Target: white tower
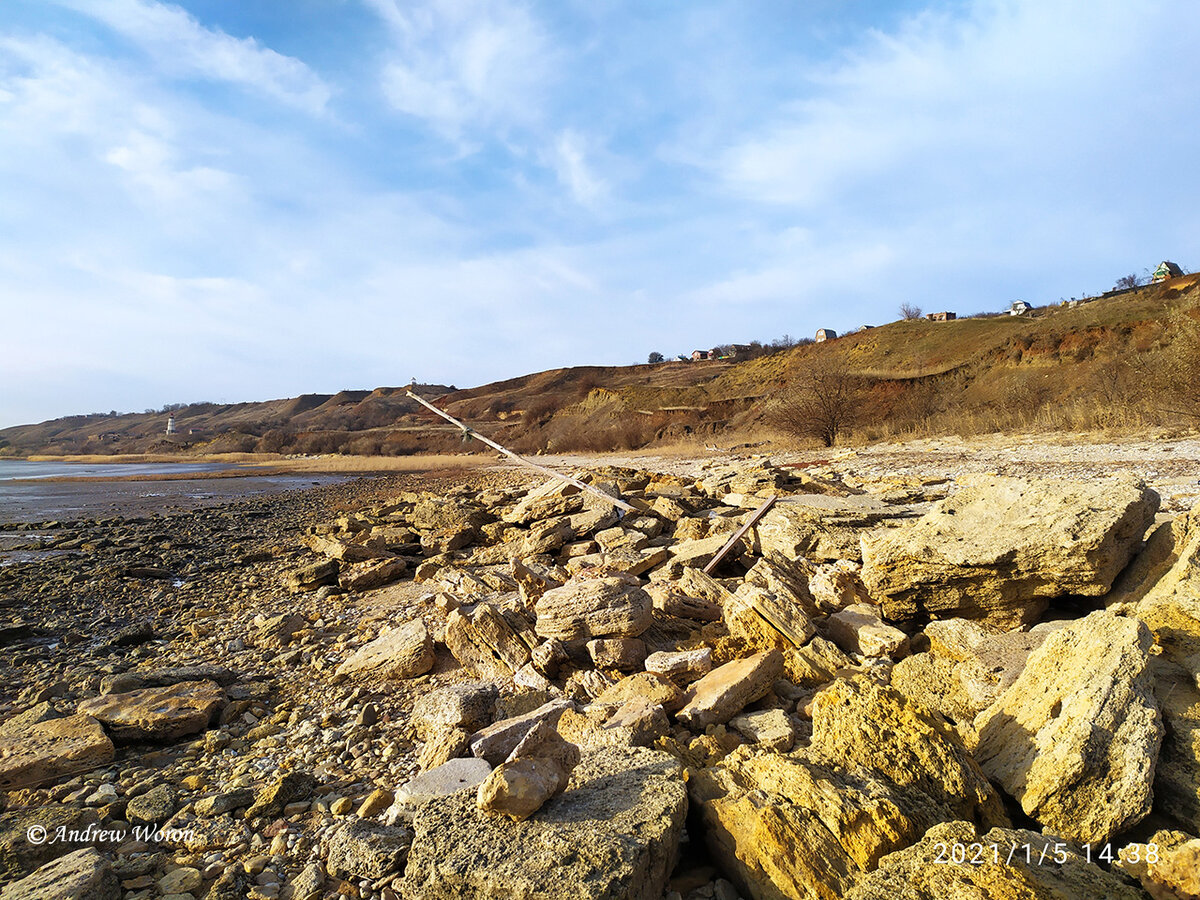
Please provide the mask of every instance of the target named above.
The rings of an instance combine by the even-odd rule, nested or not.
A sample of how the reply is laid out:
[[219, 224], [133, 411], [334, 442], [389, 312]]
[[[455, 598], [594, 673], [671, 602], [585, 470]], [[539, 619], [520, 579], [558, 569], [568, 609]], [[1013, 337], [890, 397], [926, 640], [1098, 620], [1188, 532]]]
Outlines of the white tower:
[[168, 417], [168, 422], [166, 428], [166, 434], [171, 435], [176, 433], [175, 428], [175, 419], [173, 415]]

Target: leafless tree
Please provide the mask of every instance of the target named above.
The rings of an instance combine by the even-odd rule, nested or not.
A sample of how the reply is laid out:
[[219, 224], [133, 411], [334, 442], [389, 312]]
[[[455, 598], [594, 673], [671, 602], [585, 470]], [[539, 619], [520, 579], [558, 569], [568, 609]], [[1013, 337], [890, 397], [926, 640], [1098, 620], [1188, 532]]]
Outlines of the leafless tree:
[[906, 302], [900, 305], [899, 311], [903, 319], [907, 321], [916, 320], [921, 318], [923, 313], [922, 309], [914, 304]]
[[1149, 280], [1144, 276], [1139, 275], [1136, 273], [1131, 273], [1117, 279], [1113, 289], [1120, 290], [1132, 289], [1144, 285]]
[[772, 417], [773, 424], [795, 437], [819, 439], [826, 447], [833, 447], [839, 438], [858, 420], [864, 392], [862, 378], [853, 374], [841, 360], [826, 356], [805, 362], [805, 369], [784, 391], [775, 406]]

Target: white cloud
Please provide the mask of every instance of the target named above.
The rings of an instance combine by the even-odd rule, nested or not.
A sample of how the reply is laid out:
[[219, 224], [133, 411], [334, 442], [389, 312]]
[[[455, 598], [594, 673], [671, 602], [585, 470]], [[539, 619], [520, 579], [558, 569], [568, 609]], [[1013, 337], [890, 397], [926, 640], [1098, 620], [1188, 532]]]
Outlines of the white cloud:
[[455, 141], [468, 139], [478, 131], [497, 131], [503, 133], [538, 121], [554, 54], [548, 34], [524, 7], [481, 0], [431, 0], [419, 4], [394, 0], [367, 0], [389, 26], [397, 44], [382, 69], [382, 85], [386, 98], [399, 111], [422, 119], [441, 134]]
[[575, 201], [584, 206], [593, 206], [599, 201], [607, 190], [607, 186], [603, 179], [597, 176], [589, 164], [585, 151], [585, 139], [578, 133], [569, 129], [560, 134], [555, 144], [551, 159], [551, 164], [561, 184], [568, 190]]
[[180, 6], [151, 0], [54, 0], [100, 21], [140, 47], [165, 71], [181, 76], [198, 77], [241, 85], [266, 96], [313, 113], [323, 111], [331, 95], [330, 89], [320, 77], [301, 61], [263, 46], [254, 38], [236, 38], [222, 31], [205, 27]]

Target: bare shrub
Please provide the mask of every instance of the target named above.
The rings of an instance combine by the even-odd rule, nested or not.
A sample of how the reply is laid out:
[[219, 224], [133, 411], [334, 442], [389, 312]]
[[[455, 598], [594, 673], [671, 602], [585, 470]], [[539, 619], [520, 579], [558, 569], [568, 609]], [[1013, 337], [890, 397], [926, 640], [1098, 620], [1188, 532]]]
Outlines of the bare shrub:
[[899, 310], [902, 318], [907, 321], [916, 320], [920, 319], [923, 315], [923, 311], [920, 306], [906, 302], [900, 305]]
[[806, 368], [783, 392], [769, 417], [772, 425], [797, 438], [815, 438], [828, 447], [834, 446], [839, 438], [860, 418], [864, 392], [863, 379], [852, 373], [842, 361], [826, 356], [811, 361]]

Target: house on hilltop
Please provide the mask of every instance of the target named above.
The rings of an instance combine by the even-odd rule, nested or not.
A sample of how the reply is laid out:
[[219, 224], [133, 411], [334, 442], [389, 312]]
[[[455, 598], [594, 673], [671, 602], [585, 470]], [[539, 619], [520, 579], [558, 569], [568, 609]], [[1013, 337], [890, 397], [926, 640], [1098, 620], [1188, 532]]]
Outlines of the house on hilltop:
[[1181, 267], [1170, 261], [1162, 261], [1152, 274], [1151, 281], [1157, 283], [1172, 278], [1182, 276], [1184, 273]]
[[931, 321], [947, 321], [956, 320], [957, 316], [955, 312], [949, 311], [945, 311], [926, 314], [926, 318]]
[[691, 355], [691, 360], [696, 361], [709, 360], [717, 358], [717, 350], [694, 350]]
[[819, 343], [836, 338], [838, 333], [832, 329], [822, 328], [816, 331], [815, 342]]
[[1010, 316], [1017, 316], [1024, 315], [1030, 312], [1031, 306], [1026, 301], [1018, 300], [1013, 303], [1008, 311]]

